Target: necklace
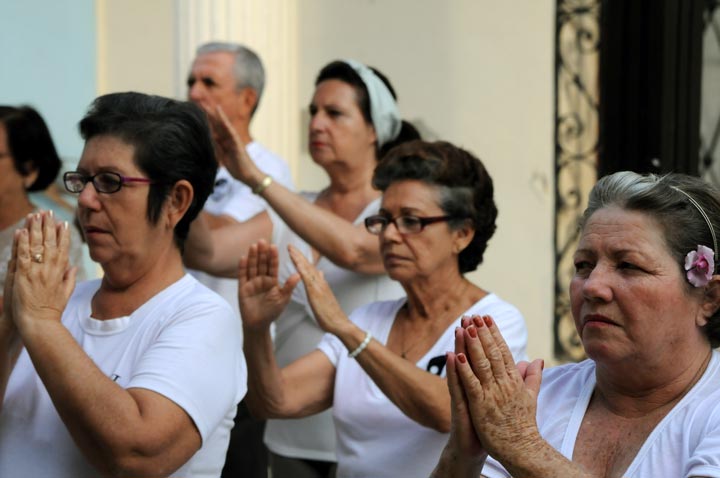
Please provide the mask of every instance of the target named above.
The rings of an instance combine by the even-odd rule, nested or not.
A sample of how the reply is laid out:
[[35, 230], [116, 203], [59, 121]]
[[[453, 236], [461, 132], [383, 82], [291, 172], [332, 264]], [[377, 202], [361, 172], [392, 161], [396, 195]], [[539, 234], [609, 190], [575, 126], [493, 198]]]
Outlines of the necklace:
[[[406, 333], [404, 324], [409, 321], [405, 320], [401, 323], [403, 323], [403, 327], [401, 331], [401, 354], [400, 354], [403, 359], [407, 359], [407, 355], [417, 346], [425, 341], [428, 337], [432, 336], [435, 332], [437, 327], [434, 325], [438, 322], [435, 321], [431, 324], [423, 335], [418, 340], [413, 343], [408, 347], [406, 347]], [[407, 303], [403, 306], [403, 308], [406, 316], [410, 315], [409, 314]]]
[[398, 314], [397, 318], [401, 320], [401, 350], [400, 357], [407, 359], [408, 354], [418, 346], [437, 333], [439, 328], [445, 329], [451, 324], [447, 321], [452, 313], [452, 321], [455, 321], [463, 312], [470, 304], [465, 304], [469, 300], [472, 304], [487, 293], [481, 290], [482, 294], [479, 298], [467, 293], [471, 288], [471, 282], [465, 281], [463, 286], [458, 287], [461, 291], [455, 296], [454, 307], [449, 307], [440, 313], [433, 319], [430, 322], [424, 333], [415, 341], [406, 348], [406, 338], [405, 323], [410, 322], [410, 315], [409, 302], [406, 301]]

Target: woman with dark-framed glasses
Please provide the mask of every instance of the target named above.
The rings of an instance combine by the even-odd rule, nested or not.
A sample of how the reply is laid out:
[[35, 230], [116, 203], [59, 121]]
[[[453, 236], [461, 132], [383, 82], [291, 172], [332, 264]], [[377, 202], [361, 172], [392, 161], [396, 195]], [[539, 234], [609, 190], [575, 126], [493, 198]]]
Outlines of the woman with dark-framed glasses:
[[237, 404], [246, 391], [246, 367], [241, 353], [240, 326], [227, 302], [185, 272], [181, 252], [190, 225], [212, 190], [216, 169], [214, 152], [205, 115], [193, 104], [136, 93], [117, 93], [97, 98], [79, 125], [85, 145], [77, 170], [63, 175], [67, 190], [78, 195], [77, 219], [87, 242], [91, 258], [103, 268], [103, 278], [75, 284], [75, 269], [68, 267], [69, 228], [46, 213], [32, 214], [15, 236], [5, 289], [5, 313], [0, 319], [0, 476], [47, 476], [73, 478], [104, 476], [171, 476], [213, 478], [220, 477]]
[[[278, 249], [263, 242], [253, 246], [239, 264], [240, 300], [250, 384], [247, 400], [253, 413], [270, 417], [300, 417], [332, 407], [338, 443], [338, 477], [367, 476], [379, 477], [428, 476], [440, 455], [450, 429], [450, 399], [445, 379], [445, 353], [454, 347], [454, 333], [464, 315], [493, 315], [516, 360], [524, 360], [527, 335], [524, 320], [516, 308], [463, 277], [481, 263], [488, 241], [494, 232], [497, 211], [493, 198], [493, 182], [480, 161], [473, 155], [446, 142], [433, 143], [414, 141], [394, 148], [376, 167], [372, 184], [383, 193], [379, 214], [364, 219], [367, 231], [378, 236], [381, 258], [389, 276], [400, 283], [407, 295], [403, 299], [370, 303], [345, 316], [323, 276], [298, 249], [290, 247], [290, 256], [299, 271], [283, 284], [278, 281]], [[277, 365], [271, 349], [269, 326], [289, 301], [295, 285], [302, 279], [317, 321], [326, 334], [316, 349], [282, 368]]]

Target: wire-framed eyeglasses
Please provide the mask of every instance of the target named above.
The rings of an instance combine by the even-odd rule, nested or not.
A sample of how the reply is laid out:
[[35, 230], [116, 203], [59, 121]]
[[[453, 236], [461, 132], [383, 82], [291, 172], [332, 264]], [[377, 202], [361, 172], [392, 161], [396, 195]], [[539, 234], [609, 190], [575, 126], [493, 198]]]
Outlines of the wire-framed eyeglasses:
[[373, 215], [365, 218], [365, 226], [368, 232], [375, 235], [378, 235], [385, 231], [390, 223], [394, 224], [400, 234], [416, 234], [421, 232], [427, 225], [450, 220], [457, 219], [457, 217], [448, 215], [431, 217], [419, 217], [411, 215], [402, 215], [394, 218], [384, 215]]
[[114, 172], [101, 172], [94, 175], [89, 175], [75, 171], [64, 173], [63, 179], [66, 190], [72, 193], [79, 193], [83, 191], [87, 183], [91, 182], [97, 192], [104, 193], [114, 193], [120, 190], [125, 183], [136, 183], [151, 184], [154, 182], [148, 178], [126, 177]]

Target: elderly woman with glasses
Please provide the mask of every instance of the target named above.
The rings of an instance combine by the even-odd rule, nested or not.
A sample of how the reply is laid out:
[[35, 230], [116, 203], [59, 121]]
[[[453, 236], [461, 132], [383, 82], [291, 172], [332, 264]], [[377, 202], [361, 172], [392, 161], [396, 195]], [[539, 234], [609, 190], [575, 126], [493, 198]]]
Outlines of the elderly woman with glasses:
[[75, 284], [75, 268], [68, 268], [69, 230], [67, 223], [57, 225], [49, 213], [31, 214], [24, 227], [16, 231], [5, 289], [6, 314], [0, 320], [0, 477], [180, 476], [185, 477], [219, 477], [236, 408], [246, 389], [246, 369], [240, 349], [240, 326], [228, 304], [185, 272], [180, 254], [188, 229], [212, 189], [216, 167], [208, 125], [202, 111], [192, 104], [134, 93], [123, 93], [98, 97], [79, 126], [86, 143], [76, 171], [64, 174], [65, 188], [78, 195], [77, 217], [88, 244], [91, 258], [103, 267], [103, 278]]
[[[295, 247], [289, 251], [299, 273], [282, 284], [277, 280], [278, 249], [263, 242], [251, 247], [239, 266], [240, 302], [245, 338], [244, 348], [249, 370], [248, 404], [254, 413], [272, 417], [300, 417], [333, 407], [338, 445], [338, 477], [367, 476], [379, 477], [428, 476], [437, 460], [450, 431], [450, 398], [445, 380], [445, 356], [454, 346], [454, 333], [464, 315], [493, 315], [516, 360], [524, 359], [527, 335], [524, 320], [516, 308], [462, 276], [480, 264], [488, 242], [495, 230], [496, 209], [492, 181], [481, 162], [471, 154], [448, 143], [415, 141], [396, 147], [377, 165], [372, 184], [383, 192], [379, 213], [365, 219], [367, 231], [378, 236], [380, 253], [388, 275], [402, 285], [407, 297], [364, 305], [347, 317], [339, 306], [323, 276]], [[280, 369], [271, 350], [270, 325], [288, 303], [294, 287], [301, 279], [318, 322], [326, 334], [315, 350]]]

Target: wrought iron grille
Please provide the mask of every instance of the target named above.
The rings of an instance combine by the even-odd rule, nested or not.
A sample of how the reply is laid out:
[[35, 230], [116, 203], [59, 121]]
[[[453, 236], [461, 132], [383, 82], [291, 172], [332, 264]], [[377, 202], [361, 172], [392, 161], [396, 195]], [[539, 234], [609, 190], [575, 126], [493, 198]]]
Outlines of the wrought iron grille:
[[556, 12], [555, 67], [555, 182], [556, 186], [555, 205], [555, 288], [554, 353], [559, 360], [580, 360], [583, 356], [583, 351], [575, 330], [570, 308], [569, 293], [569, 284], [574, 272], [572, 257], [578, 238], [578, 222], [587, 202], [588, 193], [596, 181], [599, 137], [599, 87], [598, 83], [600, 34], [600, 18], [601, 0], [558, 0]]
[[720, 149], [718, 148], [720, 140], [720, 0], [707, 0], [703, 17], [703, 54], [700, 135], [700, 161], [699, 172], [707, 180], [715, 185], [720, 187]]

